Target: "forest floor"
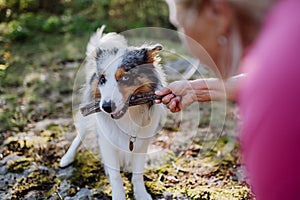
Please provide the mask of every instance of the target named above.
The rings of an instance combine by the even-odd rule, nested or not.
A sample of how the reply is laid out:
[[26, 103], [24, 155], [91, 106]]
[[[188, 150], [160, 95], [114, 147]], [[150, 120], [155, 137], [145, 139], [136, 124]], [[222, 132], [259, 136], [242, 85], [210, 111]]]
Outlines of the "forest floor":
[[[59, 162], [75, 136], [75, 129], [72, 116], [72, 96], [74, 79], [78, 68], [83, 60], [84, 48], [88, 36], [80, 38], [70, 38], [66, 35], [63, 39], [48, 35], [36, 39], [36, 42], [14, 44], [6, 43], [3, 53], [11, 61], [11, 66], [1, 71], [0, 108], [0, 199], [111, 199], [111, 188], [108, 180], [104, 173], [103, 167], [97, 149], [97, 144], [93, 143], [95, 136], [92, 132], [87, 136], [76, 156], [74, 163], [68, 167], [63, 169], [59, 168]], [[182, 119], [176, 115], [168, 114], [167, 120], [164, 127], [156, 136], [151, 145], [144, 177], [147, 189], [154, 199], [208, 199], [222, 200], [233, 199], [240, 200], [253, 198], [245, 177], [240, 156], [238, 143], [236, 137], [236, 128], [237, 118], [235, 105], [226, 102], [225, 123], [220, 132], [210, 124], [212, 103], [200, 103], [197, 113], [201, 115], [194, 134], [189, 134], [180, 127], [189, 126], [190, 119]], [[133, 199], [132, 187], [129, 173], [122, 173], [127, 199]], [[58, 43], [61, 48], [57, 49]]]

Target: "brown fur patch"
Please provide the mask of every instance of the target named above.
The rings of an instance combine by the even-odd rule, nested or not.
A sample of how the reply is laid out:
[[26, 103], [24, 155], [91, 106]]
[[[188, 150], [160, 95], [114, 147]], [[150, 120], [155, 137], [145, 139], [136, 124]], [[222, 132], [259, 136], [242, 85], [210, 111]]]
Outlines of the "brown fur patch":
[[136, 88], [133, 94], [144, 93], [152, 91], [151, 81], [145, 78], [138, 78], [138, 79], [141, 83], [139, 87], [137, 87], [137, 90]]
[[158, 48], [154, 48], [152, 49], [147, 51], [147, 63], [154, 63], [155, 59], [156, 61], [158, 56], [159, 56], [158, 54], [161, 49], [161, 47], [156, 47]]
[[133, 94], [143, 93], [152, 91], [152, 88], [151, 83], [152, 83], [149, 79], [145, 78], [137, 78], [134, 82], [134, 84], [129, 86], [127, 85], [119, 85], [120, 92], [122, 93], [124, 101], [125, 100], [126, 100]]
[[122, 78], [125, 73], [125, 69], [122, 67], [121, 67], [116, 71], [115, 76], [116, 81], [118, 81]]

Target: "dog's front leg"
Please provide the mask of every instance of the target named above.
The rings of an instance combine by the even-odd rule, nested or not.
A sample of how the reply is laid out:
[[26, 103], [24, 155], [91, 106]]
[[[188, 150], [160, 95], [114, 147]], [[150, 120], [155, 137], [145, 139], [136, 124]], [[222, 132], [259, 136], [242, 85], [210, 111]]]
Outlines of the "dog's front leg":
[[134, 195], [136, 200], [152, 200], [152, 199], [151, 195], [147, 192], [144, 184], [143, 173], [133, 173], [132, 176], [132, 181], [134, 189]]
[[87, 123], [89, 119], [90, 118], [83, 118], [83, 116], [79, 113], [77, 113], [75, 119], [75, 125], [77, 130], [77, 134], [71, 145], [68, 150], [66, 154], [61, 158], [60, 163], [60, 167], [65, 167], [72, 163], [73, 162], [78, 148], [84, 138], [86, 132], [88, 128], [87, 127]]
[[82, 140], [79, 134], [78, 134], [73, 141], [66, 154], [61, 158], [60, 163], [60, 167], [65, 167], [72, 163], [74, 161], [75, 155], [80, 144], [81, 144], [81, 140]]
[[106, 168], [106, 172], [108, 175], [111, 187], [112, 187], [112, 200], [125, 200], [125, 191], [123, 185], [123, 181], [119, 170], [114, 169], [107, 167]]
[[132, 182], [134, 191], [134, 195], [136, 200], [152, 200], [152, 198], [150, 194], [149, 195], [145, 187], [143, 176], [144, 167], [145, 163], [145, 158], [146, 154], [141, 154], [139, 155], [135, 155], [133, 162]]

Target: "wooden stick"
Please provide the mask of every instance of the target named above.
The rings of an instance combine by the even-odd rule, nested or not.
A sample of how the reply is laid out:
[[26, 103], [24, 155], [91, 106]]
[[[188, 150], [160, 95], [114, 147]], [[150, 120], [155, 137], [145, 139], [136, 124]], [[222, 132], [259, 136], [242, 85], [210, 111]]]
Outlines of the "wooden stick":
[[[144, 104], [151, 102], [155, 100], [161, 100], [162, 98], [162, 96], [160, 96], [156, 95], [152, 90], [152, 92], [142, 93], [136, 94], [131, 96], [129, 100], [129, 106], [134, 106]], [[94, 113], [99, 112], [101, 112], [100, 105], [100, 103], [101, 99], [95, 99], [95, 100], [91, 102], [80, 108], [80, 110], [83, 116], [87, 116]]]

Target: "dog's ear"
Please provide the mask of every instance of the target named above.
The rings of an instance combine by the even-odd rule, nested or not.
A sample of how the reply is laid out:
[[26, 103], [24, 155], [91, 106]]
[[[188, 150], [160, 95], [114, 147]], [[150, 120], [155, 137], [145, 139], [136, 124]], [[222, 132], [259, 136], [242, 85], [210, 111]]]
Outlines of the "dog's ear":
[[105, 49], [101, 48], [97, 48], [94, 53], [94, 56], [97, 61], [97, 62], [101, 62], [103, 58], [104, 57], [108, 55], [116, 55], [118, 51], [118, 49], [116, 48]]
[[164, 47], [160, 44], [156, 44], [151, 47], [153, 49], [151, 50], [161, 51], [163, 48]]
[[158, 56], [159, 50], [160, 52], [163, 48], [161, 44], [155, 44], [157, 45], [150, 46], [147, 51], [147, 63], [152, 63], [157, 60], [159, 55]]

